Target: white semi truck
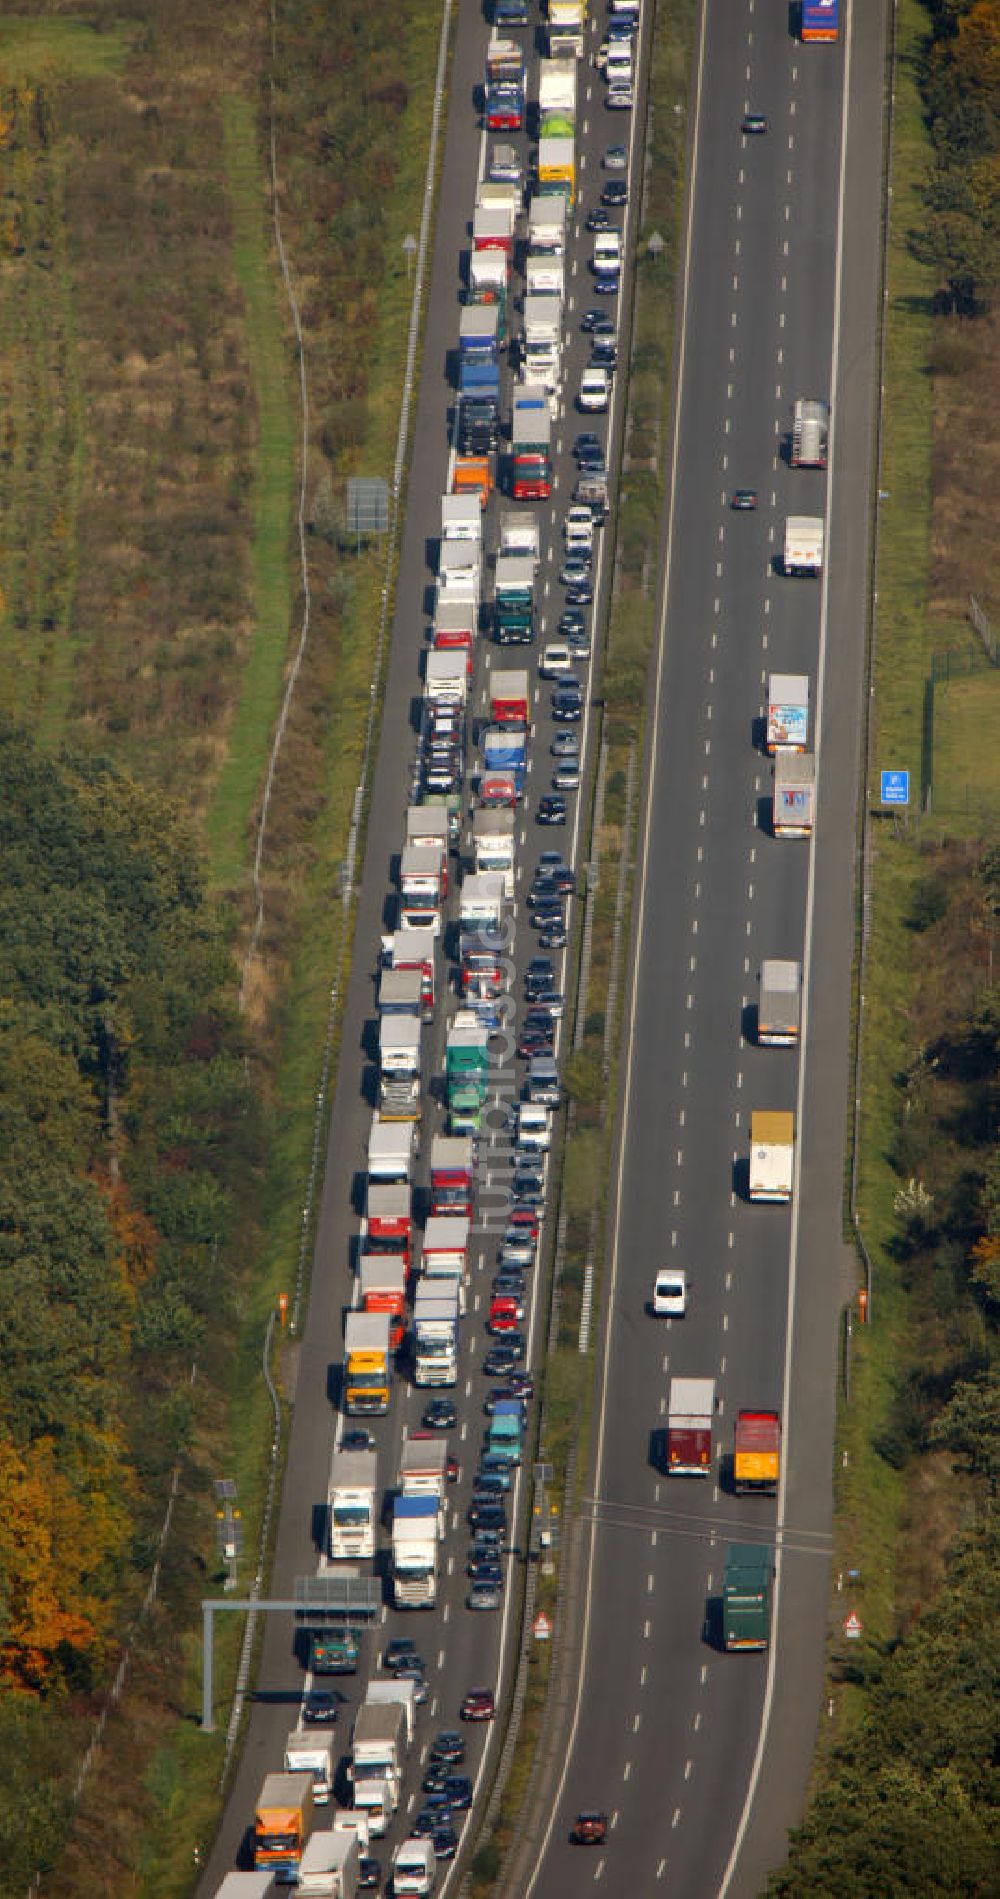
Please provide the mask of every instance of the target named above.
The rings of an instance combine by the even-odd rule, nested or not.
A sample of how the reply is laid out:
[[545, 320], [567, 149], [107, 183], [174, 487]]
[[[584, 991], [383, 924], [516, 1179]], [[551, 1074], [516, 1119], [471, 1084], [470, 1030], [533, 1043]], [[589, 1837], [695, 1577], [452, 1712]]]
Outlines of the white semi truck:
[[329, 1520], [329, 1555], [335, 1561], [374, 1558], [377, 1511], [377, 1455], [375, 1451], [353, 1451], [335, 1450], [332, 1456], [328, 1496]]

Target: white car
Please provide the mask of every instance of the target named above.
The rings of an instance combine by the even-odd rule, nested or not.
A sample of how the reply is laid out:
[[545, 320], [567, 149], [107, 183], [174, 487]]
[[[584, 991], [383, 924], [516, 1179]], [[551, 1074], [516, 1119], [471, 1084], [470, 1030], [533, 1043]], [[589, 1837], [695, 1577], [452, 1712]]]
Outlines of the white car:
[[686, 1273], [680, 1268], [661, 1268], [656, 1275], [653, 1288], [652, 1307], [654, 1316], [682, 1317], [686, 1314], [688, 1291]]
[[592, 511], [587, 505], [575, 504], [569, 509], [564, 525], [564, 540], [567, 551], [581, 551], [592, 552], [593, 548], [595, 528]]
[[539, 657], [538, 666], [539, 673], [542, 678], [557, 678], [571, 671], [573, 662], [569, 646], [551, 643], [544, 647]]
[[632, 110], [634, 102], [632, 85], [619, 84], [609, 87], [605, 99], [606, 108], [612, 110]]
[[589, 367], [582, 372], [578, 401], [580, 411], [598, 413], [607, 411], [610, 393], [609, 379], [607, 370], [601, 367]]

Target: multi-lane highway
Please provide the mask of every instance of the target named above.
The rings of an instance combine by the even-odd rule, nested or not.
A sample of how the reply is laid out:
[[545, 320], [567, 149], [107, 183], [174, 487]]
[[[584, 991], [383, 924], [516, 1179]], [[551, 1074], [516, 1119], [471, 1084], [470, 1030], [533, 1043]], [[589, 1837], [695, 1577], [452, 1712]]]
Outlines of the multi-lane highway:
[[[402, 844], [415, 741], [412, 711], [427, 640], [426, 602], [436, 563], [441, 497], [448, 485], [462, 255], [468, 249], [472, 209], [487, 151], [474, 101], [481, 84], [489, 27], [478, 9], [461, 8], [452, 59], [445, 152], [431, 273], [424, 356], [415, 423], [410, 496], [402, 541], [396, 610], [356, 927], [356, 948], [347, 995], [307, 1324], [294, 1361], [294, 1408], [270, 1593], [283, 1598], [323, 1560], [324, 1523], [344, 1311], [352, 1298], [351, 1261], [363, 1199], [363, 1172], [372, 1105], [371, 1027], [376, 1011], [376, 958], [391, 909], [393, 866]], [[534, 677], [537, 652], [555, 633], [563, 598], [556, 576], [563, 554], [561, 522], [574, 482], [572, 445], [578, 427], [619, 430], [619, 402], [607, 420], [575, 415], [574, 398], [590, 350], [579, 319], [593, 299], [587, 270], [592, 244], [582, 227], [607, 178], [600, 157], [608, 142], [633, 140], [632, 115], [604, 113], [602, 82], [589, 62], [581, 62], [577, 146], [580, 192], [567, 250], [567, 326], [563, 360], [563, 403], [554, 428], [553, 499], [537, 508], [544, 537], [536, 646], [503, 654], [481, 640], [471, 710], [481, 718], [491, 664], [528, 664], [534, 697], [526, 798], [517, 819], [518, 893], [513, 915], [515, 960], [520, 968], [535, 948], [523, 901], [540, 848], [556, 843], [572, 862], [578, 841], [578, 800], [571, 792], [566, 830], [546, 831], [534, 823], [539, 799], [551, 789], [549, 689]], [[458, 1390], [461, 1424], [449, 1442], [462, 1460], [462, 1480], [452, 1495], [437, 1610], [424, 1615], [384, 1614], [374, 1635], [366, 1637], [358, 1679], [338, 1683], [347, 1696], [337, 1724], [337, 1753], [346, 1756], [355, 1708], [386, 1640], [394, 1634], [414, 1637], [426, 1662], [429, 1697], [421, 1711], [399, 1816], [387, 1839], [374, 1843], [384, 1871], [414, 1809], [429, 1741], [436, 1728], [455, 1725], [461, 1698], [471, 1685], [498, 1683], [509, 1653], [521, 1557], [508, 1560], [507, 1609], [502, 1617], [467, 1613], [464, 1514], [484, 1423], [482, 1406], [488, 1383], [478, 1371], [487, 1341], [484, 1326], [496, 1239], [477, 1232]], [[281, 1766], [285, 1737], [296, 1722], [305, 1683], [287, 1619], [267, 1622], [245, 1740], [200, 1890], [212, 1895], [229, 1867], [252, 1865], [252, 1824], [263, 1776]], [[390, 1416], [373, 1424], [382, 1489], [393, 1489], [402, 1427], [418, 1425], [427, 1395], [397, 1379]], [[445, 984], [426, 1058], [426, 1082], [442, 1071], [445, 1018], [456, 1002]], [[469, 1771], [476, 1774], [493, 1739], [492, 1730], [469, 1730]], [[534, 98], [540, 23], [535, 15], [523, 41], [529, 57], [529, 98]], [[424, 1167], [431, 1130], [444, 1122], [425, 1086]], [[495, 549], [500, 498], [485, 513], [485, 544]], [[594, 566], [598, 596], [607, 576], [602, 549]], [[527, 132], [514, 137], [527, 171]], [[537, 1301], [531, 1312], [531, 1340], [537, 1332]], [[586, 709], [581, 732], [585, 746], [590, 722]], [[350, 1792], [341, 1776], [339, 1799]]]
[[[623, 1125], [615, 1193], [581, 1675], [570, 1743], [514, 1889], [548, 1898], [599, 1880], [613, 1892], [752, 1893], [782, 1857], [786, 1830], [799, 1817], [817, 1724], [827, 1610], [836, 1319], [845, 1288], [841, 1220], [855, 827], [861, 728], [880, 203], [882, 26], [879, 9], [850, 9], [839, 47], [803, 47], [788, 36], [788, 9], [750, 1], [735, 8], [706, 5], [701, 12], [676, 435], [627, 1052]], [[813, 846], [769, 835], [770, 765], [755, 734], [771, 670], [810, 674], [819, 741], [819, 817]], [[712, 1642], [710, 1614], [729, 1540], [775, 1540], [779, 1566], [771, 1656], [724, 1655]], [[716, 1378], [718, 1472], [708, 1483], [665, 1478], [656, 1450], [672, 1373]], [[731, 1496], [722, 1478], [736, 1410], [748, 1405], [784, 1411], [786, 1468], [777, 1503]], [[800, 1134], [792, 1210], [748, 1205], [744, 1185], [751, 1109], [796, 1108]], [[806, 1029], [802, 1056], [753, 1046], [753, 1001], [762, 957], [805, 958]], [[829, 476], [790, 468], [786, 443], [794, 397], [832, 396], [833, 438]], [[823, 583], [782, 578], [779, 559], [786, 513], [827, 513], [829, 570]], [[684, 1265], [694, 1287], [686, 1319], [665, 1324], [646, 1316], [654, 1269], [660, 1262]], [[596, 1805], [610, 1815], [608, 1841], [586, 1861], [567, 1838], [576, 1810]], [[757, 512], [732, 512], [735, 487], [758, 490]], [[746, 109], [768, 115], [766, 135], [742, 136]]]

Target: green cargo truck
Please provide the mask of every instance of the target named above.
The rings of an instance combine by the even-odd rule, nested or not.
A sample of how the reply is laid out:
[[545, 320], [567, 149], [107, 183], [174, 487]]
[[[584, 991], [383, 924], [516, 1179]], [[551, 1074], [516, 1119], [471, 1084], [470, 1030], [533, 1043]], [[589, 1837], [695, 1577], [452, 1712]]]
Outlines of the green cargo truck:
[[334, 1625], [311, 1635], [309, 1667], [314, 1674], [352, 1674], [356, 1672], [360, 1655], [360, 1636], [358, 1631], [346, 1625]]
[[759, 1650], [768, 1648], [770, 1638], [771, 1592], [774, 1563], [772, 1549], [768, 1545], [736, 1544], [728, 1547], [723, 1577], [722, 1612], [723, 1644], [726, 1650]]

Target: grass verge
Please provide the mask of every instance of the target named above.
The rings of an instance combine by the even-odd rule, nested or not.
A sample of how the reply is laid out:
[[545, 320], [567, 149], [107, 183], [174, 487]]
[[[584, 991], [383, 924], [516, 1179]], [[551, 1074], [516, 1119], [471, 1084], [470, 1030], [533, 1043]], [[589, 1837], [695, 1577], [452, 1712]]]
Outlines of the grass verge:
[[215, 876], [228, 887], [246, 866], [250, 820], [272, 742], [287, 660], [293, 595], [291, 542], [298, 406], [287, 370], [287, 349], [272, 248], [264, 231], [265, 202], [255, 109], [250, 99], [230, 92], [220, 101], [225, 165], [233, 216], [233, 267], [244, 300], [246, 337], [256, 408], [258, 436], [254, 459], [252, 562], [253, 633], [242, 675], [225, 758], [207, 817], [207, 831]]

